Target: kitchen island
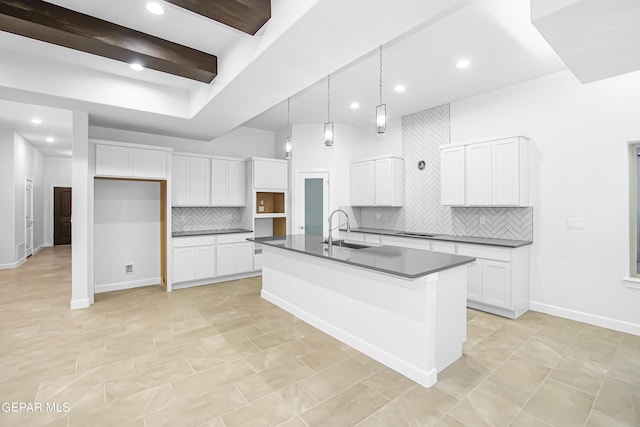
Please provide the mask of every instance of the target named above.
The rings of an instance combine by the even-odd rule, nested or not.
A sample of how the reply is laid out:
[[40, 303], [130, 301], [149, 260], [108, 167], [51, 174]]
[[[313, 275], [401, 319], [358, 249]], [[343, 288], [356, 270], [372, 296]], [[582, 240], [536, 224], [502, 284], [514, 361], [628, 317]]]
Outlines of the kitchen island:
[[437, 374], [460, 357], [466, 336], [466, 264], [475, 261], [470, 257], [398, 247], [383, 246], [354, 249], [336, 246], [330, 251], [318, 236], [289, 235], [285, 236], [248, 239], [262, 245], [262, 297], [310, 324], [426, 387], [433, 385], [437, 380]]

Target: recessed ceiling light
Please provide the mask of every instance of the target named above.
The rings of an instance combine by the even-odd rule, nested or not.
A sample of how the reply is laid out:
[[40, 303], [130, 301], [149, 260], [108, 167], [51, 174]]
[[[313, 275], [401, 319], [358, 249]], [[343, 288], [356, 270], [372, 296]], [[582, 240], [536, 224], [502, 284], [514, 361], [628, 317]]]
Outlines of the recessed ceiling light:
[[353, 109], [359, 109], [360, 105], [360, 104], [356, 102], [352, 102], [350, 105], [350, 108]]
[[34, 124], [38, 125], [42, 123], [42, 120], [40, 118], [36, 117], [35, 117], [31, 119], [31, 122]]
[[470, 61], [466, 59], [460, 59], [456, 64], [456, 68], [463, 69], [469, 67], [470, 63]]
[[406, 86], [402, 84], [399, 84], [395, 86], [394, 89], [396, 92], [404, 92], [406, 90]]
[[147, 10], [151, 13], [156, 15], [160, 15], [164, 14], [164, 9], [161, 4], [160, 4], [156, 2], [148, 2], [146, 6]]
[[46, 138], [46, 140], [48, 143], [52, 143], [56, 140], [52, 137], [50, 136]]
[[138, 71], [142, 71], [144, 68], [141, 64], [137, 63], [132, 63], [134, 64], [130, 64], [130, 67], [134, 70]]

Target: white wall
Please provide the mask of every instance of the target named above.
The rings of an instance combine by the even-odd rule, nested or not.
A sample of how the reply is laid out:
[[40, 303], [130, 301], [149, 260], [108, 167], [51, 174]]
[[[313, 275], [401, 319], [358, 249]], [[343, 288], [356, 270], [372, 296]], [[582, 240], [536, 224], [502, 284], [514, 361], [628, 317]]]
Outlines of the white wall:
[[[569, 72], [563, 72], [456, 102], [451, 104], [451, 141], [455, 142], [502, 136], [525, 135], [533, 140], [534, 169], [533, 182], [534, 244], [532, 248], [532, 281], [531, 290], [532, 308], [640, 334], [640, 290], [627, 288], [622, 278], [629, 275], [629, 208], [628, 141], [640, 141], [640, 72], [633, 73], [585, 85], [580, 84]], [[567, 218], [585, 218], [585, 230], [571, 230], [566, 228]]]
[[15, 147], [14, 140], [14, 131], [0, 128], [0, 200], [3, 200], [0, 204], [0, 269], [14, 267], [15, 257], [15, 235], [14, 186], [14, 151]]
[[71, 157], [55, 157], [43, 156], [43, 189], [44, 195], [43, 206], [44, 246], [53, 246], [53, 229], [54, 231], [53, 217], [54, 213], [53, 208], [53, 191], [54, 187], [72, 187], [72, 179], [71, 175], [72, 161]]
[[253, 156], [274, 158], [274, 132], [267, 131], [244, 127], [240, 127], [212, 141], [205, 141], [173, 137], [92, 126], [89, 131], [89, 138], [162, 146], [173, 147], [173, 151], [244, 158]]
[[26, 240], [25, 223], [26, 214], [25, 205], [25, 188], [26, 178], [32, 179], [33, 188], [33, 250], [35, 251], [42, 247], [44, 241], [43, 234], [43, 198], [42, 157], [41, 153], [32, 146], [18, 134], [16, 132], [14, 140], [15, 141], [14, 160], [14, 204], [15, 223], [14, 231], [15, 239], [14, 243], [16, 248], [20, 247], [21, 251], [16, 250], [16, 261], [20, 261], [25, 256], [23, 246]]
[[[96, 291], [105, 290], [105, 285], [116, 286], [121, 289], [160, 283], [160, 226], [160, 186], [159, 182], [95, 180], [94, 195], [94, 229], [95, 257], [94, 274]], [[124, 265], [134, 263], [134, 274], [125, 274]], [[106, 290], [112, 290], [107, 286]]]

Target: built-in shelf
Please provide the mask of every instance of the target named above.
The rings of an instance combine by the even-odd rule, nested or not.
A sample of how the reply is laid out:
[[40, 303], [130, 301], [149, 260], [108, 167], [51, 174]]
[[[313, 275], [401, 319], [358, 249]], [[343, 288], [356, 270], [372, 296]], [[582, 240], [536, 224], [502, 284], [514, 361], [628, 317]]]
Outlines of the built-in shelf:
[[255, 218], [285, 218], [287, 214], [283, 213], [256, 213], [255, 216]]
[[284, 215], [285, 211], [285, 196], [284, 192], [256, 192], [256, 214], [268, 214], [279, 213]]

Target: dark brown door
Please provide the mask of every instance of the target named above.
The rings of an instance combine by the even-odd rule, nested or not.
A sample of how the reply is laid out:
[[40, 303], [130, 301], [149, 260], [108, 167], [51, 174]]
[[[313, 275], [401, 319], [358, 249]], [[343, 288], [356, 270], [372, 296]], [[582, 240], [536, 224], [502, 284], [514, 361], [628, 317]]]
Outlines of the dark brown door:
[[72, 193], [72, 189], [68, 187], [54, 187], [54, 245], [62, 245], [71, 243], [71, 215]]

